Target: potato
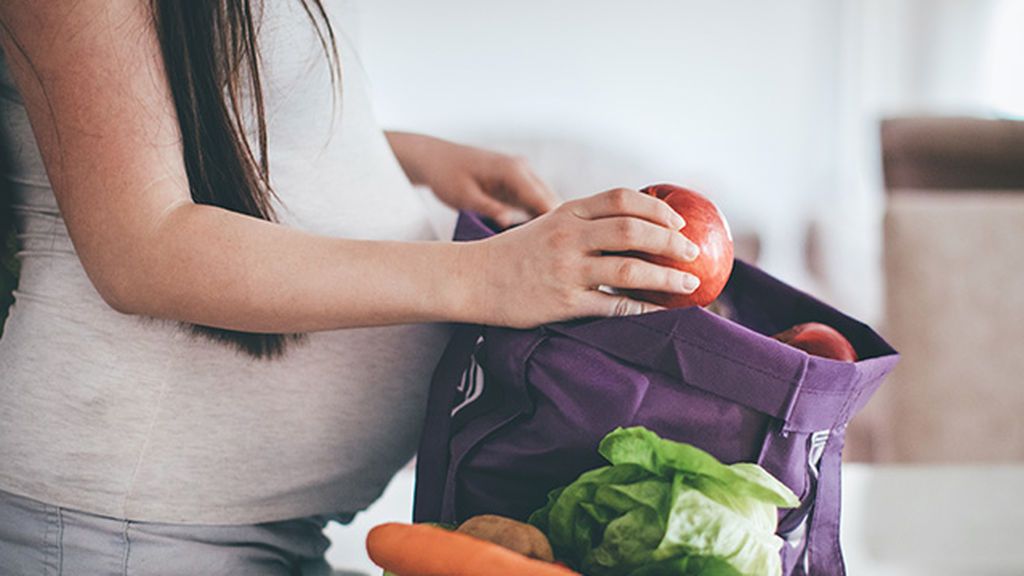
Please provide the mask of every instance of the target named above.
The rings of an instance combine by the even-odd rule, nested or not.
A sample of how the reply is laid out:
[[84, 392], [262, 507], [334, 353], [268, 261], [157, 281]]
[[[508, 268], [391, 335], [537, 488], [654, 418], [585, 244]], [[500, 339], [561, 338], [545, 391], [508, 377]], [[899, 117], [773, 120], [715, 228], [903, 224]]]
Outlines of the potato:
[[554, 562], [554, 555], [550, 544], [546, 536], [534, 526], [501, 516], [493, 515], [478, 515], [467, 520], [458, 527], [457, 531], [490, 542], [532, 558], [549, 562]]

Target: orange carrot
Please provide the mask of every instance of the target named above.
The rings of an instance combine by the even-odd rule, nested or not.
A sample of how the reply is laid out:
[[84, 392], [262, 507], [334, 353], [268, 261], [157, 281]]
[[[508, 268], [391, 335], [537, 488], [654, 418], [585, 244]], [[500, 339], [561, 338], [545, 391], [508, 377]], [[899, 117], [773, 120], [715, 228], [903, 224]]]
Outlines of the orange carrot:
[[492, 543], [463, 534], [424, 524], [386, 523], [373, 528], [367, 536], [367, 550], [371, 559], [382, 568], [399, 576], [578, 576], [576, 572], [558, 565], [532, 559]]

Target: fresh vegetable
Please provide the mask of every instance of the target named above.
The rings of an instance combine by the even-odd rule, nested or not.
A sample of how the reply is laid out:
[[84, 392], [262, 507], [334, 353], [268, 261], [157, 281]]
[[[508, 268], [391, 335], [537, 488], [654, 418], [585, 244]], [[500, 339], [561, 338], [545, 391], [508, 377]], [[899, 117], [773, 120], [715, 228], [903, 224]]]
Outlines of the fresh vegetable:
[[774, 335], [773, 338], [805, 351], [810, 354], [842, 361], [855, 362], [858, 358], [855, 350], [850, 342], [840, 333], [832, 327], [816, 322], [809, 322], [794, 326], [787, 330]]
[[637, 256], [662, 265], [671, 266], [697, 276], [701, 282], [696, 291], [690, 295], [645, 291], [632, 291], [634, 297], [672, 308], [692, 306], [706, 306], [716, 299], [723, 289], [731, 273], [733, 265], [733, 241], [730, 229], [725, 217], [714, 203], [704, 196], [692, 190], [669, 184], [659, 184], [646, 187], [640, 191], [666, 201], [686, 222], [686, 226], [680, 231], [700, 248], [700, 255], [692, 262], [673, 261], [660, 256], [642, 255]]
[[534, 526], [505, 517], [487, 514], [475, 516], [465, 521], [458, 527], [457, 531], [498, 545], [528, 557], [548, 562], [555, 562], [551, 546], [546, 536]]
[[781, 574], [781, 539], [775, 535], [778, 507], [790, 508], [800, 505], [796, 495], [757, 464], [743, 463], [727, 465], [694, 446], [663, 439], [641, 426], [610, 432], [599, 445], [599, 452], [612, 465], [585, 472], [574, 482], [549, 494], [547, 505], [530, 516], [530, 522], [547, 534], [557, 557], [590, 576], [683, 576], [692, 574], [769, 576]]
[[377, 565], [398, 576], [521, 576], [525, 575], [546, 576], [579, 576], [576, 572], [555, 564], [532, 559], [492, 543], [465, 534], [426, 524], [386, 523], [373, 528], [367, 536], [367, 550], [370, 557]]

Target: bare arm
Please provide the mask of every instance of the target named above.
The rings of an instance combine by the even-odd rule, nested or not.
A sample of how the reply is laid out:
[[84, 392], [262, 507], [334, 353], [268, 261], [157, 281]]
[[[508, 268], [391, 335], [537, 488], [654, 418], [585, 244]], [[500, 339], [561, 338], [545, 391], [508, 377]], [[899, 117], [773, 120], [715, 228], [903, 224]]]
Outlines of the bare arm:
[[[684, 254], [685, 238], [666, 228], [672, 216], [666, 206], [618, 194], [609, 199], [614, 210], [590, 210], [591, 217], [631, 221], [630, 242], [623, 242], [608, 222], [571, 242], [562, 238], [588, 214], [586, 205], [569, 206], [531, 224], [535, 233], [470, 244], [367, 242], [317, 236], [191, 201], [184, 169], [179, 130], [146, 0], [79, 0], [75, 2], [4, 1], [0, 6], [3, 47], [24, 100], [63, 216], [85, 270], [103, 298], [119, 311], [247, 331], [292, 332], [436, 320], [487, 322], [524, 325], [581, 315], [617, 313], [624, 305], [590, 290], [599, 283], [629, 287], [679, 289], [679, 273], [635, 260], [612, 273], [610, 259], [584, 258], [605, 248], [589, 246], [602, 237], [622, 250], [633, 248], [677, 257]], [[507, 278], [518, 265], [506, 264], [530, 256], [529, 277]], [[523, 310], [511, 310], [510, 291], [520, 292], [526, 300]], [[637, 234], [645, 218], [648, 234]], [[588, 260], [606, 260], [600, 267]], [[632, 214], [636, 218], [607, 218]]]
[[156, 39], [150, 23], [147, 2], [134, 0], [81, 0], [77, 2], [5, 1], [0, 16], [31, 60], [33, 71], [10, 36], [4, 36], [4, 48], [27, 106], [57, 198], [78, 253], [91, 280], [110, 304], [122, 311], [251, 331], [304, 331], [348, 326], [456, 318], [466, 297], [457, 290], [461, 247], [449, 244], [364, 242], [315, 236], [217, 208], [191, 203], [183, 164], [179, 133]]
[[525, 159], [448, 141], [426, 135], [388, 130], [386, 134], [389, 143], [406, 174], [413, 183], [427, 185], [441, 201], [454, 208], [471, 210], [484, 214], [505, 227], [521, 223], [530, 217], [546, 213], [558, 204], [558, 197], [533, 171]]

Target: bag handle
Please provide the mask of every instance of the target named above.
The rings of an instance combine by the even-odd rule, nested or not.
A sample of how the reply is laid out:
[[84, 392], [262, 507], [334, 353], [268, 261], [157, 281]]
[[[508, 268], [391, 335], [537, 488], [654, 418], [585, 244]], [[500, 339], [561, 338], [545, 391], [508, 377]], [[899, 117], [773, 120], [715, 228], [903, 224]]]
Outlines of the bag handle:
[[431, 406], [440, 406], [444, 408], [427, 412], [424, 422], [416, 462], [416, 485], [413, 518], [415, 522], [437, 522], [442, 516], [442, 494], [445, 489], [450, 454], [449, 443], [451, 432], [451, 411], [457, 390], [453, 383], [459, 382], [475, 350], [477, 341], [484, 329], [481, 325], [458, 324], [455, 329], [433, 375], [429, 394]]
[[[459, 382], [475, 350], [477, 341], [483, 332], [484, 326], [469, 324], [457, 324], [432, 377], [428, 405], [443, 407], [426, 413], [417, 455], [416, 472], [416, 485], [413, 517], [415, 522], [434, 522], [441, 518], [443, 505], [441, 496], [444, 492], [450, 455], [449, 444], [451, 433], [451, 411], [457, 390], [453, 382]], [[455, 241], [473, 241], [491, 236], [496, 233], [479, 215], [465, 211], [460, 213], [454, 236]]]
[[803, 562], [807, 576], [846, 576], [846, 571], [840, 544], [841, 480], [841, 463], [845, 429], [838, 433], [833, 433], [827, 443], [822, 457], [816, 495], [811, 514], [807, 534], [808, 542]]

